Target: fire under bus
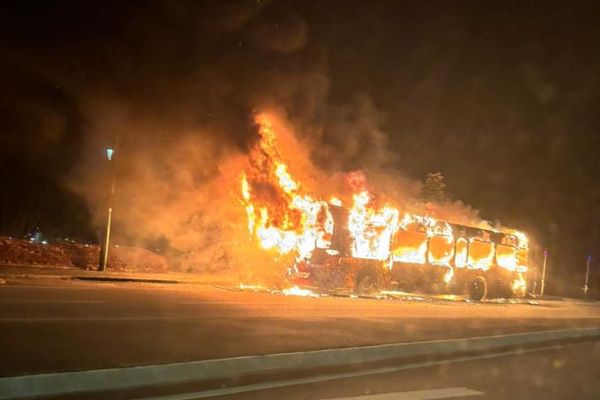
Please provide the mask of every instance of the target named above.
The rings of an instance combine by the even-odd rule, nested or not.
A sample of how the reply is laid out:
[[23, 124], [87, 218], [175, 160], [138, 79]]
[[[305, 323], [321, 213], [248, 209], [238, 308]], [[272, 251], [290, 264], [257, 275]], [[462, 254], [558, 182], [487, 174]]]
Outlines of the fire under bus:
[[394, 217], [387, 220], [373, 220], [357, 228], [355, 210], [328, 204], [328, 210], [333, 220], [333, 231], [326, 246], [316, 247], [307, 258], [300, 258], [287, 272], [293, 284], [307, 289], [346, 292], [352, 292], [362, 295], [371, 295], [384, 290], [395, 290], [425, 293], [446, 293], [466, 295], [477, 301], [489, 298], [525, 297], [527, 284], [526, 278], [528, 249], [527, 238], [518, 231], [500, 232], [450, 223], [408, 214], [399, 222]]

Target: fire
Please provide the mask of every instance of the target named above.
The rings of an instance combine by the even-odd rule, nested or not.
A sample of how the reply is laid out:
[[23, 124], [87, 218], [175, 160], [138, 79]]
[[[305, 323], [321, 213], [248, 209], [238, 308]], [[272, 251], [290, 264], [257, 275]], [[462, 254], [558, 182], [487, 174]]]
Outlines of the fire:
[[[422, 216], [406, 213], [401, 216], [399, 209], [377, 198], [367, 189], [363, 178], [358, 174], [353, 174], [348, 179], [352, 188], [352, 205], [348, 210], [346, 225], [351, 241], [350, 254], [354, 258], [380, 260], [391, 269], [395, 263], [416, 264], [428, 264], [446, 269], [443, 280], [450, 284], [455, 277], [456, 269], [466, 268], [486, 271], [494, 265], [519, 274], [513, 285], [514, 290], [524, 290], [526, 283], [522, 273], [526, 271], [528, 239], [524, 233], [515, 230], [502, 232], [480, 230], [481, 234], [474, 234], [469, 227], [461, 227], [427, 216]], [[320, 199], [304, 192], [302, 184], [294, 177], [279, 150], [274, 125], [268, 114], [259, 114], [256, 118], [260, 139], [250, 152], [249, 165], [241, 179], [241, 197], [247, 216], [247, 227], [251, 236], [263, 250], [271, 250], [278, 254], [293, 254], [299, 259], [309, 259], [316, 248], [330, 249], [334, 230], [333, 206], [338, 210], [342, 205], [340, 197], [328, 196], [328, 200]], [[490, 237], [503, 237], [501, 243]], [[299, 295], [301, 289], [291, 288]]]
[[311, 290], [300, 288], [297, 286], [293, 286], [293, 287], [282, 290], [282, 294], [289, 296], [313, 297], [319, 297], [319, 295], [311, 291]]
[[454, 269], [452, 268], [448, 268], [448, 269], [444, 276], [444, 282], [446, 283], [450, 283], [452, 280], [454, 276]]
[[275, 173], [278, 178], [280, 187], [284, 190], [285, 193], [291, 194], [297, 190], [298, 190], [299, 186], [292, 178], [289, 174], [287, 170], [287, 165], [280, 163], [276, 163]]
[[514, 293], [516, 293], [525, 294], [527, 286], [527, 283], [522, 273], [518, 273], [518, 274], [517, 278], [513, 281], [512, 285], [512, 289]]
[[260, 247], [267, 250], [273, 250], [280, 254], [296, 253], [300, 258], [308, 258], [316, 246], [326, 247], [333, 230], [333, 221], [328, 209], [327, 202], [315, 199], [308, 195], [300, 193], [301, 186], [291, 175], [279, 152], [272, 123], [266, 114], [259, 114], [256, 119], [259, 128], [260, 140], [251, 153], [249, 170], [242, 177], [241, 185], [242, 201], [245, 206], [248, 222], [248, 229], [252, 237], [256, 238]]
[[371, 199], [370, 195], [367, 191], [363, 191], [353, 196], [354, 203], [349, 215], [348, 228], [354, 241], [352, 248], [352, 256], [360, 258], [385, 260], [388, 256], [388, 250], [392, 235], [397, 228], [398, 214], [398, 210], [389, 206], [384, 206], [378, 210], [369, 206]]
[[340, 199], [334, 196], [331, 196], [329, 200], [329, 204], [341, 207], [343, 203], [342, 202]]

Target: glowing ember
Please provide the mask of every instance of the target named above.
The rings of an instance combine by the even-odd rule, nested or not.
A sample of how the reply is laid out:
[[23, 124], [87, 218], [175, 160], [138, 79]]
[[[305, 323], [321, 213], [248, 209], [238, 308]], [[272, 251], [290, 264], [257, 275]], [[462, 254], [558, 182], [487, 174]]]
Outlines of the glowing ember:
[[451, 282], [453, 277], [454, 277], [454, 269], [449, 267], [443, 278], [445, 283], [447, 284]]
[[251, 285], [240, 283], [239, 285], [239, 289], [243, 290], [252, 291], [266, 291], [268, 290], [264, 287], [260, 285]]
[[526, 290], [527, 283], [522, 273], [519, 273], [517, 279], [514, 280], [512, 285], [512, 289], [514, 293], [520, 293], [524, 294]]
[[292, 296], [313, 297], [319, 297], [319, 295], [307, 289], [303, 289], [296, 286], [293, 286], [293, 287], [282, 290], [283, 295]]

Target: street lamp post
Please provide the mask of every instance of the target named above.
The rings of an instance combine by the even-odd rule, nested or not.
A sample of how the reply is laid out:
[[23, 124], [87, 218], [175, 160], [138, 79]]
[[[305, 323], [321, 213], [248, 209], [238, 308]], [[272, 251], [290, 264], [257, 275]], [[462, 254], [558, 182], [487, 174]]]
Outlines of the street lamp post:
[[591, 263], [592, 257], [591, 255], [588, 255], [587, 259], [586, 268], [585, 282], [583, 290], [584, 292], [585, 297], [587, 298], [588, 293], [589, 289], [589, 276]]
[[107, 218], [106, 227], [103, 240], [101, 244], [99, 264], [99, 271], [103, 271], [106, 269], [108, 257], [109, 249], [113, 207], [112, 207], [114, 191], [115, 191], [115, 165], [113, 160], [114, 150], [113, 148], [107, 148], [106, 153], [108, 161], [111, 167], [111, 183], [108, 201], [107, 214]]
[[548, 250], [546, 247], [544, 250], [544, 255], [542, 272], [541, 283], [540, 291], [540, 295], [544, 296], [545, 282], [546, 270], [547, 262]]

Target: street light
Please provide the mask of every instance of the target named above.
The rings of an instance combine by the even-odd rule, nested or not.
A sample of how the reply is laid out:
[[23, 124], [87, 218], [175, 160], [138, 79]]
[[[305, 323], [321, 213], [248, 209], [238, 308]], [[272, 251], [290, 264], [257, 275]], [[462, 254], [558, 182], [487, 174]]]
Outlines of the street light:
[[545, 247], [543, 255], [544, 253], [543, 265], [541, 281], [541, 288], [540, 293], [543, 297], [544, 293], [546, 277], [546, 273], [547, 259], [549, 252], [547, 248], [546, 249]]
[[99, 267], [99, 271], [103, 271], [106, 269], [108, 257], [111, 227], [112, 217], [112, 207], [113, 197], [115, 189], [115, 165], [113, 160], [113, 156], [115, 152], [113, 148], [109, 147], [106, 151], [107, 160], [109, 161], [111, 169], [111, 183], [108, 201], [107, 216], [106, 228], [105, 230], [104, 239], [101, 244], [100, 252]]
[[585, 283], [583, 289], [585, 297], [587, 298], [589, 289], [589, 283], [590, 267], [592, 259], [592, 255], [588, 255], [586, 265]]

